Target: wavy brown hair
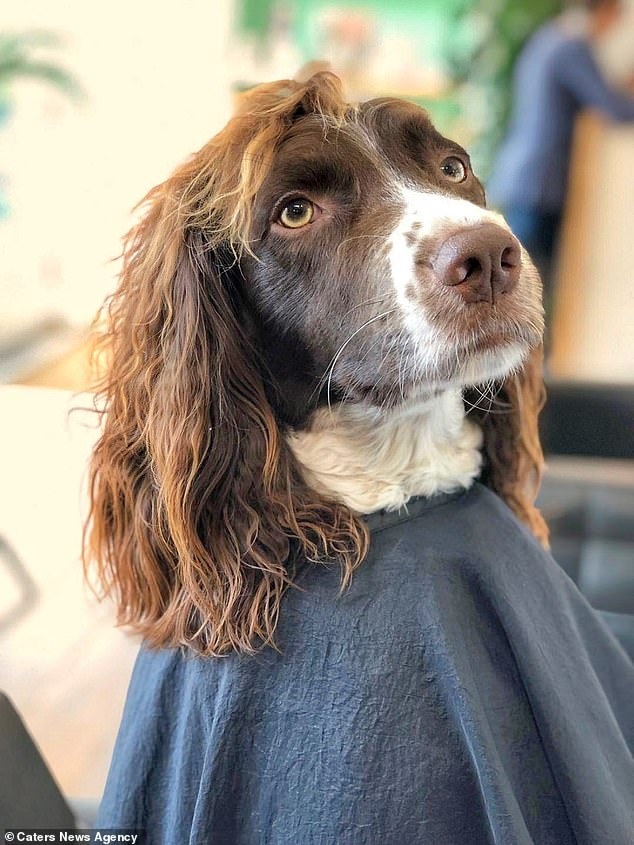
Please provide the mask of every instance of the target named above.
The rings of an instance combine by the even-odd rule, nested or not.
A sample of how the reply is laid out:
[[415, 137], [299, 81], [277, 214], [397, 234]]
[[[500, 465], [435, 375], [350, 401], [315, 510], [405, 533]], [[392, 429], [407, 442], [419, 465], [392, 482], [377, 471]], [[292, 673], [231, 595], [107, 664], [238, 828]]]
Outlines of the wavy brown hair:
[[544, 547], [549, 548], [549, 531], [541, 513], [534, 504], [541, 484], [544, 462], [539, 432], [538, 419], [546, 398], [543, 376], [543, 346], [532, 351], [520, 372], [507, 377], [501, 385], [491, 407], [481, 408], [478, 404], [479, 397], [467, 392], [467, 399], [474, 398], [472, 416], [477, 420], [483, 432], [484, 467], [480, 480], [497, 493], [509, 506], [520, 520], [526, 524]]
[[[266, 393], [257, 352], [243, 326], [238, 303], [228, 281], [228, 271], [248, 247], [251, 208], [279, 144], [298, 114], [319, 113], [331, 123], [344, 121], [348, 109], [335, 76], [322, 72], [302, 84], [290, 81], [261, 86], [244, 96], [236, 115], [222, 131], [144, 199], [142, 218], [125, 239], [120, 286], [105, 304], [99, 324], [99, 350], [106, 352], [107, 370], [97, 389], [104, 426], [90, 465], [91, 510], [84, 537], [84, 565], [95, 572], [103, 593], [114, 597], [120, 622], [142, 633], [151, 647], [184, 646], [204, 655], [218, 655], [230, 650], [251, 651], [263, 644], [272, 644], [283, 592], [292, 583], [294, 559], [339, 562], [344, 585], [368, 551], [368, 532], [360, 516], [342, 504], [326, 499], [307, 486], [286, 443]], [[541, 462], [536, 423], [542, 389], [536, 361], [503, 388], [512, 412], [484, 420], [489, 482], [540, 538], [545, 536], [529, 481], [538, 478]]]

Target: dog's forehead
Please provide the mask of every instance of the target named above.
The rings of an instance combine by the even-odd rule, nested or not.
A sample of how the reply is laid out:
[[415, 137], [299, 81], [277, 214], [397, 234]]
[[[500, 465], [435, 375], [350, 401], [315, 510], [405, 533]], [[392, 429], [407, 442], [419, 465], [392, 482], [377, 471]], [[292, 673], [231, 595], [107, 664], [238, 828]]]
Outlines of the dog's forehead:
[[413, 104], [401, 100], [391, 99], [381, 99], [367, 102], [360, 107], [359, 120], [367, 135], [390, 163], [392, 168], [409, 182], [429, 181], [430, 175], [432, 184], [436, 182], [437, 168], [439, 157], [445, 158], [451, 152], [466, 155], [462, 148], [442, 136], [435, 128], [426, 112]]
[[[320, 113], [302, 114], [289, 123], [279, 143], [264, 179], [258, 190], [254, 210], [254, 230], [264, 230], [271, 213], [281, 199], [294, 193], [304, 194], [315, 201], [329, 197], [339, 212], [354, 216], [359, 225], [369, 225], [369, 217], [376, 226], [387, 217], [396, 225], [392, 217], [410, 211], [412, 191], [425, 197], [439, 195], [468, 201], [479, 207], [486, 206], [483, 187], [468, 168], [468, 177], [460, 183], [449, 182], [440, 166], [447, 157], [456, 155], [467, 164], [469, 159], [462, 147], [439, 133], [424, 110], [404, 100], [383, 98], [369, 101], [349, 109], [345, 115], [337, 118]], [[377, 211], [386, 212], [378, 217]]]
[[455, 154], [468, 161], [468, 155], [460, 145], [442, 135], [434, 126], [427, 113], [413, 103], [393, 98], [380, 98], [350, 108], [344, 119], [337, 119], [318, 113], [303, 114], [289, 126], [278, 148], [270, 174], [269, 184], [282, 180], [286, 184], [293, 173], [305, 167], [310, 171], [321, 167], [338, 171], [338, 182], [348, 174], [348, 179], [360, 183], [367, 181], [379, 188], [395, 182], [458, 194], [481, 204], [483, 199], [481, 187], [473, 179], [471, 189], [466, 184], [454, 191], [440, 175], [438, 165], [444, 157]]
[[407, 135], [415, 138], [421, 145], [433, 148], [447, 142], [445, 138], [436, 130], [427, 112], [415, 104], [404, 100], [393, 98], [377, 98], [360, 104], [357, 111], [359, 122], [378, 140], [389, 142]]
[[285, 157], [303, 153], [308, 155], [318, 150], [328, 149], [335, 156], [338, 152], [349, 153], [352, 148], [359, 153], [374, 154], [379, 150], [388, 158], [398, 159], [404, 152], [409, 155], [430, 152], [449, 146], [460, 149], [458, 145], [442, 136], [436, 129], [425, 111], [412, 103], [394, 98], [382, 98], [364, 102], [355, 108], [350, 108], [344, 120], [337, 120], [318, 113], [307, 114], [294, 121], [284, 137], [280, 150]]
[[372, 154], [372, 146], [352, 111], [349, 118], [339, 121], [327, 115], [311, 113], [298, 118], [290, 125], [280, 143], [276, 157], [277, 163], [285, 166], [286, 162], [299, 161], [309, 161], [314, 158], [330, 158], [341, 163], [358, 163], [360, 159]]

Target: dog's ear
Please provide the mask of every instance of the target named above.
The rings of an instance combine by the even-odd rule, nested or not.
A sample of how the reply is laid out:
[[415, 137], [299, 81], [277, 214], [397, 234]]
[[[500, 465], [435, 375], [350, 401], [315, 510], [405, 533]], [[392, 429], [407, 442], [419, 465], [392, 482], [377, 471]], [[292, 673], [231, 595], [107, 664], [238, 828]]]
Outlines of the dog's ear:
[[543, 468], [543, 455], [539, 438], [538, 417], [545, 400], [545, 391], [543, 379], [543, 351], [541, 347], [532, 352], [520, 371], [508, 377], [503, 383], [490, 410], [477, 410], [473, 413], [483, 430], [484, 456], [483, 481], [504, 499], [521, 521], [527, 525], [544, 546], [548, 548], [548, 529], [542, 515], [535, 505], [535, 500], [539, 490]]
[[[250, 344], [236, 300], [240, 249], [246, 240], [244, 225], [257, 178], [252, 160], [244, 166], [244, 148], [280, 133], [267, 119], [258, 109], [250, 115], [255, 136], [239, 124], [226, 130], [146, 198], [145, 216], [126, 238], [120, 286], [107, 305], [101, 345], [106, 353], [107, 371], [100, 387], [104, 414], [103, 433], [95, 449], [90, 470], [91, 510], [85, 533], [84, 557], [87, 568], [94, 566], [102, 591], [116, 598], [120, 623], [132, 625], [154, 646], [186, 646], [205, 654], [220, 654], [230, 649], [247, 650], [272, 640], [282, 593], [292, 577], [288, 562], [295, 548], [308, 559], [339, 558], [347, 577], [366, 552], [367, 534], [362, 522], [345, 507], [322, 499], [304, 485], [266, 396], [256, 350]], [[243, 240], [228, 242], [229, 233], [241, 231]]]

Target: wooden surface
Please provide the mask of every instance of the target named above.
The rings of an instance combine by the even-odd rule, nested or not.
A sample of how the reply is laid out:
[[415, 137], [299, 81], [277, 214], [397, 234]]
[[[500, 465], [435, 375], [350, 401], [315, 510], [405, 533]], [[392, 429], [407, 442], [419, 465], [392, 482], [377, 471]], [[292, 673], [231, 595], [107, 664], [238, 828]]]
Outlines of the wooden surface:
[[568, 200], [561, 236], [553, 326], [552, 349], [548, 364], [552, 376], [561, 379], [607, 382], [634, 383], [634, 126], [613, 124], [590, 112], [581, 117], [576, 130]]
[[87, 332], [84, 337], [80, 338], [76, 346], [60, 357], [56, 357], [19, 378], [18, 383], [22, 385], [50, 387], [76, 392], [81, 391], [88, 391], [92, 385], [91, 356], [93, 346]]

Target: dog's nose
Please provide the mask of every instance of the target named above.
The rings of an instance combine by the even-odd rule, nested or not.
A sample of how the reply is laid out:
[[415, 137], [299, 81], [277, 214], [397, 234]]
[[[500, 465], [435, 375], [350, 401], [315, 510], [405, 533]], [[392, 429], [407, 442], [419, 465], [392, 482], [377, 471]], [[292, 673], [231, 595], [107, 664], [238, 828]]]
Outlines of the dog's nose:
[[467, 303], [486, 301], [493, 303], [497, 297], [512, 290], [517, 284], [521, 268], [521, 250], [519, 242], [509, 231], [493, 223], [486, 223], [479, 226], [463, 230], [452, 235], [444, 241], [432, 263], [432, 267], [441, 284], [454, 287]]

